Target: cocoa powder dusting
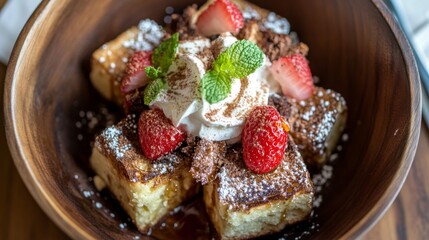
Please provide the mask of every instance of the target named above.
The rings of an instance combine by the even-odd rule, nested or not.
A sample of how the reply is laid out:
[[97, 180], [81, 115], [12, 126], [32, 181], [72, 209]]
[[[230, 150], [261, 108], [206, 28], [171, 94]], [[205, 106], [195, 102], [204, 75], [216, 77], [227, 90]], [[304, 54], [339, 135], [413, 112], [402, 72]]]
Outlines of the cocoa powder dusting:
[[226, 117], [230, 117], [232, 116], [232, 112], [238, 107], [238, 105], [243, 98], [245, 90], [248, 88], [249, 82], [248, 78], [246, 77], [240, 80], [241, 84], [240, 90], [237, 96], [232, 103], [225, 104], [227, 105], [227, 108], [225, 110], [225, 115]]
[[226, 142], [214, 142], [204, 139], [200, 139], [196, 145], [192, 164], [190, 171], [196, 181], [204, 185], [212, 181], [216, 178], [216, 174], [219, 168], [222, 164], [225, 156], [226, 150]]

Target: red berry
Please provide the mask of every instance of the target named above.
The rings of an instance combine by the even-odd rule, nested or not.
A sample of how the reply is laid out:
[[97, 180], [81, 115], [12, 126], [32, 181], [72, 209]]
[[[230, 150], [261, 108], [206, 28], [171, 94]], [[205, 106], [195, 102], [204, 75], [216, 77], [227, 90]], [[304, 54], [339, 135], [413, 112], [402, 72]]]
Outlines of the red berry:
[[243, 157], [245, 165], [252, 171], [259, 174], [267, 173], [273, 171], [282, 161], [287, 143], [288, 135], [286, 131], [288, 131], [287, 125], [275, 108], [271, 106], [257, 106], [248, 116], [245, 123], [242, 135]]
[[144, 155], [150, 159], [155, 160], [162, 156], [171, 152], [178, 148], [183, 141], [184, 141], [186, 137], [186, 133], [173, 126], [170, 120], [163, 114], [162, 110], [158, 109], [151, 109], [153, 110], [148, 110], [141, 113], [138, 125], [138, 129], [140, 144]]
[[314, 91], [314, 87], [311, 70], [306, 59], [303, 55], [299, 54], [294, 54], [286, 57], [282, 57], [276, 61], [272, 63], [271, 71], [273, 75], [275, 80], [281, 85], [282, 91], [285, 95], [299, 100], [303, 100], [308, 98], [312, 95]]
[[151, 62], [152, 51], [135, 51], [131, 56], [128, 61], [124, 75], [121, 82], [121, 90], [124, 94], [141, 87], [145, 86], [149, 82], [149, 78], [146, 75], [144, 69], [147, 67], [152, 65]]
[[205, 36], [210, 36], [226, 32], [230, 32], [233, 34], [237, 34], [244, 25], [244, 19], [242, 14], [237, 5], [232, 2], [228, 0], [214, 0], [203, 11], [198, 17], [196, 24], [197, 31], [201, 34]]

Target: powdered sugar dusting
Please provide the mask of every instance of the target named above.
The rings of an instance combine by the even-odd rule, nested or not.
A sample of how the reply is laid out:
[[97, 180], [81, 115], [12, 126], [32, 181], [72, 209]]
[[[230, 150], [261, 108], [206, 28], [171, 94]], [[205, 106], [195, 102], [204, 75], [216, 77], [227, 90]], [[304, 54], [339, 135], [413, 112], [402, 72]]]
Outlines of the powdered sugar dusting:
[[270, 12], [264, 22], [263, 21], [262, 29], [269, 29], [278, 34], [289, 34], [290, 30], [290, 25], [287, 19], [279, 16], [275, 13], [274, 12]]
[[252, 20], [250, 19], [259, 20], [261, 18], [259, 14], [255, 9], [248, 5], [247, 5], [242, 12], [243, 16], [245, 20]]
[[88, 135], [92, 136], [91, 137], [91, 146], [92, 144], [92, 138], [93, 134], [102, 130], [107, 126], [111, 126], [114, 123], [115, 119], [114, 113], [110, 112], [108, 108], [104, 106], [100, 106], [97, 110], [80, 110], [78, 113], [78, 119], [75, 123], [76, 130], [77, 134], [76, 138], [80, 141], [88, 140]]
[[125, 156], [125, 152], [131, 149], [131, 144], [127, 144], [123, 145], [120, 144], [119, 139], [122, 135], [122, 131], [119, 129], [113, 126], [114, 127], [110, 127], [103, 131], [102, 135], [106, 141], [106, 145], [107, 143], [106, 149], [114, 154], [115, 158], [122, 158]]
[[326, 157], [327, 140], [333, 129], [337, 121], [340, 121], [343, 113], [347, 109], [345, 101], [340, 94], [330, 90], [325, 90], [322, 88], [315, 88], [315, 92], [312, 97], [303, 101], [297, 101], [293, 99], [288, 100], [292, 107], [292, 109], [289, 121], [292, 127], [292, 134], [296, 141], [303, 155], [307, 162], [319, 162], [321, 158]]
[[118, 167], [129, 181], [134, 182], [145, 182], [162, 175], [175, 172], [177, 169], [189, 164], [189, 160], [175, 153], [168, 154], [154, 161], [149, 160], [148, 158], [144, 156], [141, 150], [137, 128], [138, 116], [135, 114], [131, 114], [117, 124], [106, 129], [96, 138], [95, 145], [101, 153], [113, 161], [114, 165]]
[[226, 156], [228, 158], [218, 174], [219, 182], [219, 187], [218, 191], [221, 202], [228, 204], [230, 208], [246, 208], [252, 205], [269, 202], [273, 199], [287, 199], [299, 192], [312, 193], [312, 187], [306, 167], [294, 143], [290, 141], [286, 153], [285, 158], [276, 170], [270, 173], [264, 174], [254, 174], [243, 165], [241, 149], [238, 147], [229, 150]]
[[154, 21], [150, 19], [141, 20], [138, 26], [139, 31], [136, 37], [128, 40], [123, 43], [123, 47], [129, 48], [133, 50], [148, 51], [159, 45], [161, 41], [165, 34], [163, 28]]

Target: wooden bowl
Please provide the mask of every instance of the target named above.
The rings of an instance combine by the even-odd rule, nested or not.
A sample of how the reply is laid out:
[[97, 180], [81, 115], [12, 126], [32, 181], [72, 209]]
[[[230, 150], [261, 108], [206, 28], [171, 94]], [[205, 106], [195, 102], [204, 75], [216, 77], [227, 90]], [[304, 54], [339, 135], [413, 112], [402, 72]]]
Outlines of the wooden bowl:
[[[31, 193], [45, 211], [71, 238], [131, 238], [140, 235], [130, 223], [125, 229], [123, 224], [126, 219], [116, 205], [102, 195], [93, 194], [94, 188], [89, 178], [93, 175], [87, 164], [91, 148], [89, 144], [94, 133], [82, 132], [78, 125], [85, 124], [82, 117], [90, 110], [95, 109], [102, 100], [89, 83], [89, 59], [94, 50], [143, 18], [152, 18], [162, 23], [166, 6], [173, 6], [178, 12], [195, 1], [146, 0], [94, 1], [53, 0], [42, 2], [25, 27], [16, 45], [9, 65], [5, 87], [5, 102], [6, 128], [9, 145], [17, 167]], [[290, 20], [293, 29], [311, 48], [309, 56], [313, 73], [320, 77], [322, 86], [331, 88], [343, 94], [348, 103], [349, 111], [347, 130], [349, 141], [345, 144], [335, 165], [333, 177], [330, 185], [323, 194], [323, 202], [317, 212], [318, 231], [313, 231], [311, 237], [325, 239], [354, 238], [359, 236], [370, 228], [392, 203], [406, 177], [414, 156], [418, 140], [421, 112], [421, 100], [419, 78], [410, 47], [382, 0], [363, 1], [345, 0], [307, 1], [267, 1], [257, 0], [256, 4], [276, 11]]]

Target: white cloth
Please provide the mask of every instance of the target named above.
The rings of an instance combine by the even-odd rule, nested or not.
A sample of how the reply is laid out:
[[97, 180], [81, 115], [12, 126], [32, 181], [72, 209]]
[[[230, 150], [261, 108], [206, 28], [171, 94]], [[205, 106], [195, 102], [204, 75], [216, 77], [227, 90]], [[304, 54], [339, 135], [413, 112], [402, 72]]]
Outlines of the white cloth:
[[0, 60], [2, 63], [7, 64], [9, 60], [10, 55], [16, 40], [23, 27], [27, 21], [31, 14], [41, 1], [42, 0], [8, 0], [0, 11]]

